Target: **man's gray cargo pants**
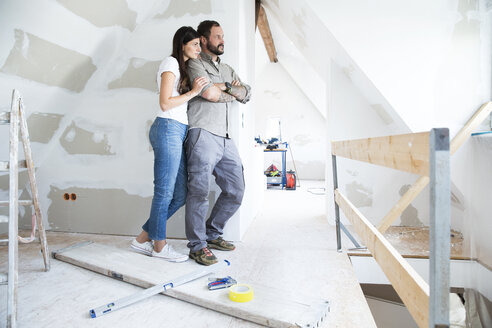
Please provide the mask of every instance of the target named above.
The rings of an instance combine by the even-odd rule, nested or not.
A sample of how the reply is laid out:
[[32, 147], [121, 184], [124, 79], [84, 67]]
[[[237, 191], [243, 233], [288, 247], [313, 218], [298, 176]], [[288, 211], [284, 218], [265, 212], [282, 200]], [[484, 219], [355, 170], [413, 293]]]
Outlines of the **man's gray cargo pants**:
[[[193, 253], [207, 246], [207, 240], [213, 240], [222, 235], [225, 224], [237, 210], [241, 204], [245, 188], [242, 163], [236, 147], [231, 139], [215, 135], [203, 129], [195, 128], [189, 130], [185, 143], [187, 156], [188, 178], [188, 191], [186, 203], [186, 215], [185, 219], [186, 235], [189, 241], [188, 246]], [[210, 217], [206, 220], [209, 202], [208, 198], [210, 183], [210, 178], [213, 173], [217, 185], [221, 188], [221, 192], [212, 210]]]

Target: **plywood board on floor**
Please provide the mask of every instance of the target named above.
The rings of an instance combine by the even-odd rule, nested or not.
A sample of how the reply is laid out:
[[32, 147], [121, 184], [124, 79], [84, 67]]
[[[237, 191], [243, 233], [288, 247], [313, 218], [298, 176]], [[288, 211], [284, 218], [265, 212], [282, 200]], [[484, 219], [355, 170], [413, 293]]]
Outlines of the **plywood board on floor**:
[[[265, 192], [264, 207], [251, 224], [242, 241], [236, 243], [236, 250], [232, 252], [213, 252], [220, 260], [227, 259], [231, 261], [230, 275], [238, 277], [255, 286], [260, 284], [280, 289], [287, 285], [304, 294], [330, 301], [330, 310], [320, 328], [344, 327], [377, 328], [347, 253], [337, 253], [334, 221], [326, 216], [325, 195], [318, 195], [308, 192], [312, 188], [324, 187], [323, 181], [304, 181], [296, 191], [269, 190]], [[261, 325], [224, 314], [167, 296], [157, 295], [115, 313], [93, 320], [88, 315], [88, 309], [104, 304], [109, 299], [115, 300], [142, 290], [141, 288], [58, 260], [53, 260], [51, 272], [44, 272], [42, 260], [39, 254], [39, 247], [29, 244], [20, 244], [19, 250], [19, 327], [108, 327], [131, 328], [137, 327], [156, 328], [169, 327], [178, 328], [201, 327], [248, 328], [259, 328]], [[92, 240], [98, 243], [127, 250], [134, 237], [124, 236], [55, 232], [47, 232], [50, 250], [57, 250], [82, 241]], [[0, 285], [0, 327], [6, 318], [6, 299], [2, 301], [2, 296], [6, 295], [6, 286]], [[179, 252], [187, 252], [187, 240], [167, 240]], [[6, 272], [7, 247], [0, 246], [0, 272]], [[350, 241], [342, 234], [343, 246], [349, 246]], [[137, 229], [143, 222], [134, 222]]]
[[[211, 291], [206, 288], [208, 281], [207, 277], [203, 277], [194, 281], [167, 291], [162, 294], [226, 314], [270, 327], [317, 327], [329, 310], [329, 301], [303, 296], [289, 286], [284, 289], [280, 289], [258, 284], [252, 284], [254, 295], [253, 300], [247, 303], [237, 303], [230, 300], [226, 289]], [[55, 258], [141, 287], [147, 288], [194, 271], [203, 267], [191, 261], [183, 263], [172, 263], [158, 259], [134, 253], [130, 251], [91, 242], [86, 242], [53, 253]], [[220, 269], [215, 275], [220, 277], [231, 275], [230, 268]], [[233, 277], [239, 281], [247, 283], [248, 277], [237, 273]], [[115, 301], [107, 299], [104, 304], [93, 304], [97, 307]]]

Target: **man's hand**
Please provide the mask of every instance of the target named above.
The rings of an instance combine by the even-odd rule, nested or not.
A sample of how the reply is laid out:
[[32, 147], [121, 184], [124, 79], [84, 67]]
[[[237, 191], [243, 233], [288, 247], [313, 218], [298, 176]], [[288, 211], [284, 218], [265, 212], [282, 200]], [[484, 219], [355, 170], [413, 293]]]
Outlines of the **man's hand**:
[[239, 101], [243, 101], [245, 98], [247, 94], [247, 91], [245, 87], [241, 85], [241, 84], [239, 81], [235, 80], [231, 83], [232, 86], [228, 94], [232, 95], [235, 99]]

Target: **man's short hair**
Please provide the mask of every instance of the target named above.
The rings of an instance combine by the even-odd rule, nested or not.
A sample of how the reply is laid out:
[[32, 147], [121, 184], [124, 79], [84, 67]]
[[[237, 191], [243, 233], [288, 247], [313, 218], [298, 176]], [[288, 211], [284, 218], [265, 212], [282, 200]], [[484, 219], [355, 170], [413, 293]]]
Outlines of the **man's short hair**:
[[208, 40], [210, 36], [211, 32], [211, 28], [214, 26], [220, 26], [220, 24], [218, 22], [210, 20], [205, 20], [200, 23], [197, 29], [197, 32], [201, 35], [199, 36], [203, 36]]

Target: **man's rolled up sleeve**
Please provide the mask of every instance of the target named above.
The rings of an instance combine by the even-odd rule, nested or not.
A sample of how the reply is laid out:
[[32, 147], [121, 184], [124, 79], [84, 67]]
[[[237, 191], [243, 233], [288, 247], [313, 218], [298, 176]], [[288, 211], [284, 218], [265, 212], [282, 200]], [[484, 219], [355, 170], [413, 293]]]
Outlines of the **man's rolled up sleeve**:
[[187, 69], [188, 75], [190, 79], [191, 87], [193, 87], [193, 81], [198, 77], [202, 77], [202, 76], [207, 78], [209, 83], [203, 87], [203, 88], [199, 94], [199, 96], [202, 96], [203, 92], [214, 85], [211, 81], [209, 77], [207, 72], [202, 64], [199, 59], [189, 59], [187, 62]]

